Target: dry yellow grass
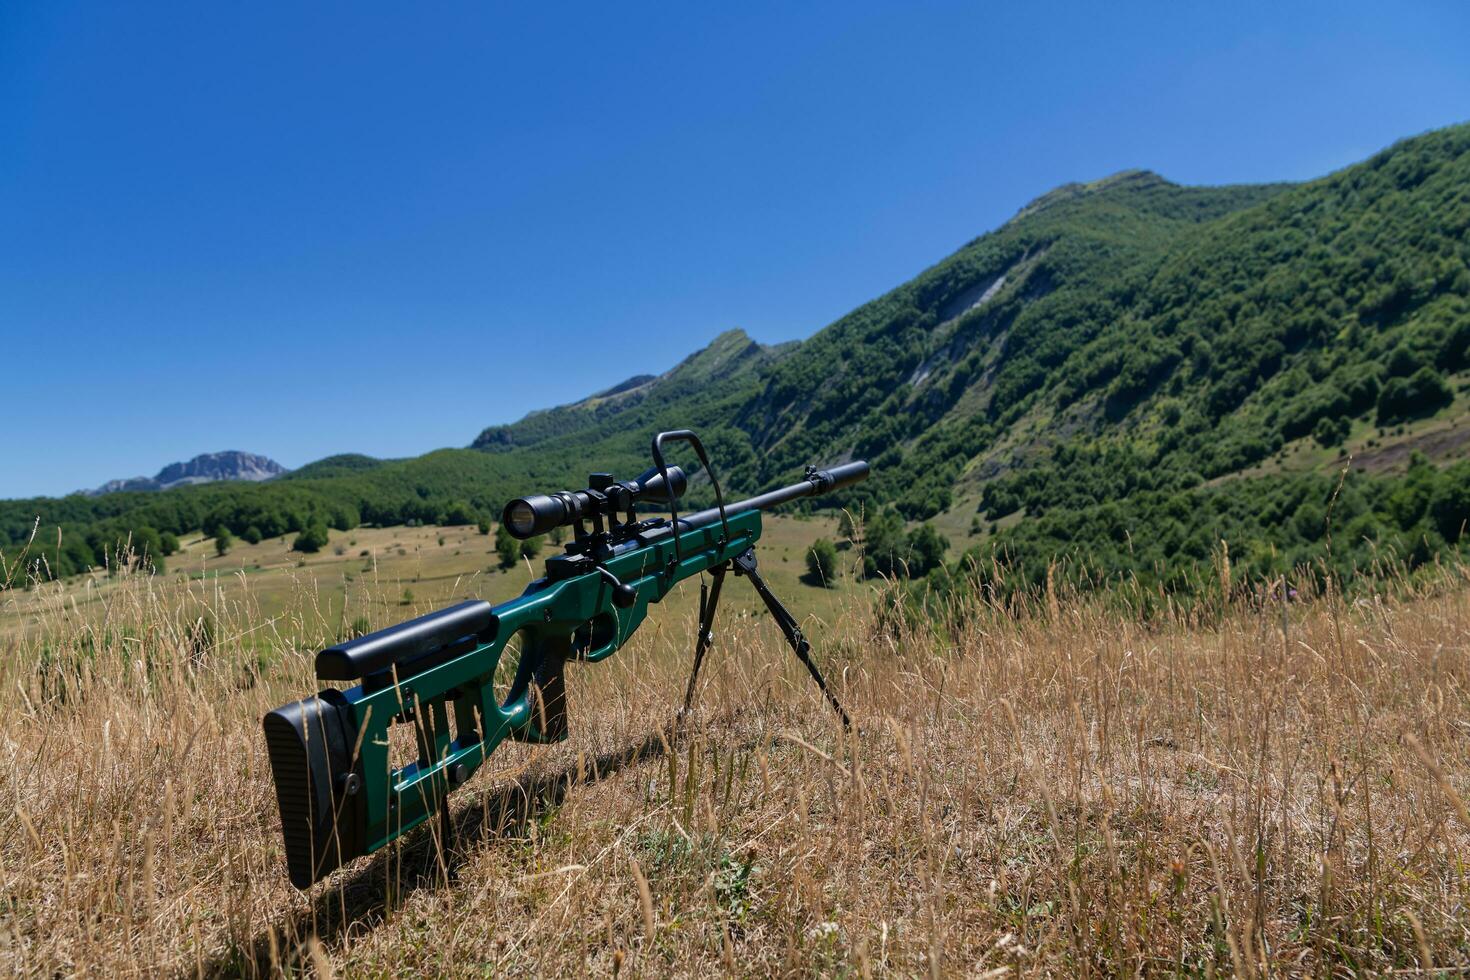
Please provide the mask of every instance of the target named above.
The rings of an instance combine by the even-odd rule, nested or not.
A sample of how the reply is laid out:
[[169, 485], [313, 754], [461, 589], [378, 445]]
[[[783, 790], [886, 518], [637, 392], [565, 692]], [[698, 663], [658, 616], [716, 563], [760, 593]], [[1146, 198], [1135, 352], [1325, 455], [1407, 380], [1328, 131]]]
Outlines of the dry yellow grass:
[[[506, 747], [454, 800], [455, 835], [441, 864], [432, 832], [345, 868], [307, 895], [287, 885], [259, 718], [268, 709], [311, 690], [312, 596], [302, 594], [265, 628], [249, 594], [136, 577], [105, 591], [99, 616], [47, 619], [8, 642], [0, 687], [4, 781], [0, 799], [0, 969], [21, 974], [661, 975], [736, 974], [953, 975], [1167, 973], [1329, 973], [1470, 966], [1467, 775], [1470, 590], [1445, 584], [1404, 600], [1233, 608], [1212, 624], [1140, 623], [1102, 603], [1054, 597], [1007, 610], [975, 603], [941, 624], [895, 622], [879, 600], [854, 592], [827, 625], [818, 656], [861, 728], [844, 735], [768, 622], [741, 614], [722, 618], [692, 724], [669, 728], [689, 659], [692, 624], [688, 604], [656, 618], [617, 659], [571, 672], [573, 737], [555, 748]], [[214, 621], [213, 645], [197, 641], [203, 616]]]

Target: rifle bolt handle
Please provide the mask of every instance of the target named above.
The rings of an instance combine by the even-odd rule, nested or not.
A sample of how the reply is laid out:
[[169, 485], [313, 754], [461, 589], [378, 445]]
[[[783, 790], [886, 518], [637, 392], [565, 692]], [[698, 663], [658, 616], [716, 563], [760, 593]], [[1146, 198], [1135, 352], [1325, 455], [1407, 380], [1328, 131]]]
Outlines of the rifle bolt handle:
[[601, 577], [611, 588], [611, 598], [615, 607], [626, 610], [635, 604], [637, 596], [637, 590], [633, 587], [620, 582], [613, 573], [604, 567], [598, 566], [596, 570]]

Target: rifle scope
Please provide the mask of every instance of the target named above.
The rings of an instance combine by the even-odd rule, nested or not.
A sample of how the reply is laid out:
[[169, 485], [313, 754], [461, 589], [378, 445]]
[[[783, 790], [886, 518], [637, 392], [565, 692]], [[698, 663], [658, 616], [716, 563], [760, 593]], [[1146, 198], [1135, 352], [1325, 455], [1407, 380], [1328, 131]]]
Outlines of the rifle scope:
[[[664, 479], [655, 468], [650, 468], [634, 480], [617, 482], [607, 473], [591, 473], [588, 489], [573, 492], [561, 491], [550, 494], [539, 494], [511, 500], [504, 509], [501, 521], [514, 538], [525, 539], [588, 519], [600, 526], [603, 517], [614, 518], [620, 513], [626, 513], [631, 521], [634, 504], [643, 498], [654, 503], [667, 501], [669, 496]], [[668, 482], [675, 498], [682, 496], [687, 488], [687, 476], [679, 466], [667, 468]]]

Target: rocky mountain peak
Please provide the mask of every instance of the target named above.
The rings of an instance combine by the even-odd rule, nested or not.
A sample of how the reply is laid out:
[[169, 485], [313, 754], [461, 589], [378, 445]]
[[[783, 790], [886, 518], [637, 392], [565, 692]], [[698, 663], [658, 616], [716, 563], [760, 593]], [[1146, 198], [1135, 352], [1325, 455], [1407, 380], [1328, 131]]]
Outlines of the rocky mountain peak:
[[288, 472], [287, 468], [263, 455], [233, 450], [201, 454], [185, 462], [177, 462], [166, 465], [153, 477], [137, 477], [111, 480], [95, 489], [81, 492], [91, 496], [120, 491], [156, 491], [184, 485], [230, 480], [235, 481], [262, 482]]

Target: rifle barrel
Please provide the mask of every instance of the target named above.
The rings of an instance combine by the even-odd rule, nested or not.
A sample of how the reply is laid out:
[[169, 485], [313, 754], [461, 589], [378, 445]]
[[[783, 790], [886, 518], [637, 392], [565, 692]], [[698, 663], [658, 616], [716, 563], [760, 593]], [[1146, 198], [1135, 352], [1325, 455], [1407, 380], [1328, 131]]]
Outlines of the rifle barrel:
[[[799, 498], [823, 495], [846, 487], [866, 479], [871, 471], [867, 461], [854, 461], [824, 470], [817, 470], [810, 476], [796, 483], [727, 505], [724, 511], [729, 516], [755, 509], [765, 510]], [[719, 521], [720, 510], [716, 507], [679, 517], [681, 528], [692, 528]]]

